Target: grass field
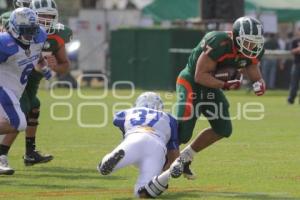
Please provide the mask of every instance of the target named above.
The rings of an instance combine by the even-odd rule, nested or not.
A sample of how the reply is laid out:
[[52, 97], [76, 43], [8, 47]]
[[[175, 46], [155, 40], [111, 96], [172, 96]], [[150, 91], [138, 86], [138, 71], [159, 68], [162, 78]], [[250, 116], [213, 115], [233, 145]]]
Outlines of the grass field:
[[[41, 90], [40, 94], [42, 105], [41, 123], [37, 142], [38, 148], [44, 152], [51, 153], [55, 156], [55, 160], [48, 164], [24, 167], [22, 158], [24, 151], [24, 133], [20, 135], [11, 150], [9, 159], [10, 165], [16, 169], [14, 176], [0, 176], [0, 199], [10, 200], [15, 199], [30, 200], [37, 199], [41, 200], [48, 199], [63, 200], [102, 199], [113, 199], [117, 200], [132, 199], [133, 187], [138, 171], [132, 167], [121, 170], [110, 176], [103, 177], [97, 173], [96, 166], [103, 155], [113, 149], [121, 139], [118, 129], [111, 126], [111, 107], [117, 102], [133, 102], [133, 98], [128, 100], [120, 100], [113, 98], [111, 92], [102, 100], [86, 100], [80, 99], [75, 91], [70, 99], [64, 100], [57, 100], [51, 97], [48, 91]], [[207, 149], [197, 156], [192, 166], [198, 176], [197, 180], [191, 181], [181, 178], [170, 182], [170, 189], [163, 195], [162, 199], [243, 200], [293, 200], [300, 199], [300, 105], [287, 106], [286, 101], [286, 92], [280, 91], [270, 92], [265, 96], [259, 98], [241, 91], [227, 94], [230, 103], [232, 115], [237, 112], [238, 103], [244, 104], [250, 101], [260, 102], [265, 106], [264, 120], [252, 121], [242, 119], [233, 121], [234, 127], [234, 133], [230, 139], [226, 139]], [[101, 102], [109, 106], [108, 125], [102, 128], [80, 128], [78, 124], [78, 104], [87, 103], [97, 103]], [[51, 105], [56, 102], [63, 103], [71, 103], [73, 114], [68, 121], [56, 121], [51, 119], [50, 114]], [[80, 121], [86, 124], [101, 123], [106, 117], [102, 108], [88, 106], [83, 108]], [[68, 111], [71, 107], [57, 107], [53, 113], [58, 117], [68, 117]], [[199, 120], [194, 134], [209, 124], [205, 120]], [[162, 93], [169, 102], [175, 102], [174, 93]], [[69, 93], [61, 88], [60, 90], [55, 90], [55, 95], [63, 95]], [[97, 90], [86, 90], [82, 93], [88, 95], [96, 95]], [[118, 91], [118, 95], [127, 95], [129, 91]]]

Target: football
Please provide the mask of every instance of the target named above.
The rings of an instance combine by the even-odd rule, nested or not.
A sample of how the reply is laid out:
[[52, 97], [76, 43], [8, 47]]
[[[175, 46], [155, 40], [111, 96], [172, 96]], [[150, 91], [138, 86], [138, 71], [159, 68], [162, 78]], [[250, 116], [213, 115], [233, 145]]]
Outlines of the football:
[[222, 68], [217, 68], [215, 72], [213, 74], [214, 77], [219, 80], [226, 81], [237, 79], [238, 79], [239, 73], [238, 69], [237, 69], [233, 67], [220, 67]]

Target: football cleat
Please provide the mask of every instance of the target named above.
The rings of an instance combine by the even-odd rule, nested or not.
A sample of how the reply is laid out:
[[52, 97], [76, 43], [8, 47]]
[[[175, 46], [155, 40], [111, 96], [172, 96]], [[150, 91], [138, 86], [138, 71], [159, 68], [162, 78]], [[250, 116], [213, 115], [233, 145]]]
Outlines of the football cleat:
[[10, 175], [14, 174], [14, 169], [9, 166], [8, 163], [7, 156], [5, 155], [1, 155], [0, 158], [0, 175]]
[[181, 176], [183, 172], [184, 166], [184, 162], [180, 157], [176, 159], [171, 165], [169, 170], [170, 170], [171, 177], [173, 178], [177, 178]]
[[102, 163], [100, 162], [101, 163], [97, 166], [97, 170], [103, 175], [107, 175], [110, 174], [118, 163], [122, 160], [125, 155], [125, 154], [124, 150], [120, 149], [120, 150], [113, 154], [112, 157], [108, 158], [107, 160]]
[[37, 164], [46, 163], [52, 161], [54, 157], [51, 155], [47, 154], [43, 155], [38, 151], [34, 151], [30, 153], [24, 155], [23, 160], [24, 158], [24, 164], [27, 166], [31, 166]]
[[192, 172], [190, 168], [191, 162], [192, 161], [187, 161], [189, 162], [185, 162], [183, 165], [183, 173], [184, 177], [190, 180], [194, 180], [196, 179], [196, 175]]

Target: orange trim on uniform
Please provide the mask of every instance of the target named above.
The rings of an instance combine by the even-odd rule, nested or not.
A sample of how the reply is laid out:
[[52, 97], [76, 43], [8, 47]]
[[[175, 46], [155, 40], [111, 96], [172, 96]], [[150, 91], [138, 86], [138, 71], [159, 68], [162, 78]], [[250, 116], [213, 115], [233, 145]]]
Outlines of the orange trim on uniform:
[[225, 54], [217, 60], [217, 62], [221, 62], [226, 59], [235, 58], [236, 56], [236, 54], [232, 54], [234, 53], [230, 54]]
[[253, 62], [251, 63], [257, 65], [259, 62], [260, 61], [256, 58], [254, 58], [250, 60]]
[[[239, 53], [237, 48], [235, 47], [233, 39], [233, 32], [231, 31], [225, 31], [232, 40], [232, 51], [234, 52], [227, 54], [226, 54], [221, 57], [217, 60], [217, 62], [221, 62], [227, 58], [230, 59], [230, 58], [234, 58], [238, 56], [242, 58], [246, 58], [250, 59], [241, 53]], [[256, 65], [257, 63], [258, 65], [259, 61], [257, 58], [251, 58], [253, 59], [249, 58], [251, 59], [251, 63]]]
[[259, 61], [257, 58], [250, 58], [242, 54], [238, 55], [242, 58], [246, 58], [251, 60], [251, 63], [256, 65], [257, 63], [258, 65]]
[[[226, 59], [235, 58], [237, 55], [237, 49], [235, 47], [234, 42], [235, 41], [231, 40], [232, 44], [232, 53], [229, 53], [225, 54], [218, 59], [217, 62], [221, 62]], [[231, 37], [232, 35], [229, 35], [229, 31], [227, 34]], [[232, 34], [232, 32], [230, 33]]]
[[65, 43], [63, 39], [59, 36], [55, 34], [51, 35], [48, 35], [47, 39], [53, 39], [57, 41], [60, 47], [61, 46], [65, 44]]
[[193, 105], [193, 90], [191, 84], [186, 80], [182, 78], [178, 77], [176, 84], [182, 85], [187, 90], [186, 99], [187, 104], [185, 106], [184, 116], [182, 117], [186, 118], [190, 118], [192, 113], [191, 110], [191, 105]]

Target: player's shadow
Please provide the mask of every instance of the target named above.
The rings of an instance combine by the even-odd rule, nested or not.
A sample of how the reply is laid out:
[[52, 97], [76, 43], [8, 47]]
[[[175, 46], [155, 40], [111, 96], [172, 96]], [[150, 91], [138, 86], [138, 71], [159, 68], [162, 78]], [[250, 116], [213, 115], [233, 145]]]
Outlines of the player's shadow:
[[262, 193], [252, 193], [232, 192], [207, 192], [199, 190], [189, 190], [191, 191], [179, 192], [173, 192], [169, 193], [166, 195], [161, 197], [161, 199], [188, 199], [186, 198], [193, 199], [197, 199], [201, 198], [203, 199], [216, 197], [219, 198], [229, 199], [233, 199], [262, 200], [300, 200], [300, 198], [294, 197], [290, 197], [282, 195], [274, 195]]
[[75, 174], [80, 173], [84, 174], [89, 173], [95, 173], [96, 171], [96, 169], [86, 168], [79, 168], [61, 167], [55, 167], [41, 166], [37, 168], [32, 167], [29, 171], [27, 167], [26, 170], [27, 171], [44, 172], [50, 173], [54, 173], [71, 174]]
[[41, 178], [55, 178], [68, 179], [73, 180], [71, 179], [78, 180], [87, 179], [91, 180], [92, 179], [113, 180], [126, 180], [126, 177], [116, 176], [102, 176], [98, 173], [96, 169], [95, 170], [88, 168], [75, 168], [55, 167], [38, 167], [40, 168], [36, 168], [29, 170], [25, 170], [27, 171], [31, 171], [35, 173], [26, 175], [26, 173], [23, 174], [24, 177], [28, 176], [32, 177]]

